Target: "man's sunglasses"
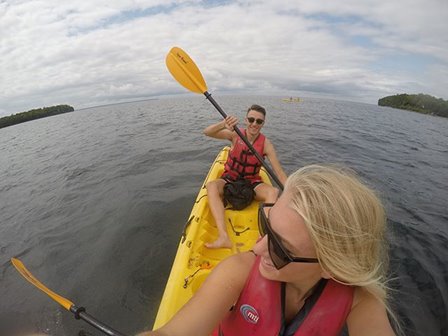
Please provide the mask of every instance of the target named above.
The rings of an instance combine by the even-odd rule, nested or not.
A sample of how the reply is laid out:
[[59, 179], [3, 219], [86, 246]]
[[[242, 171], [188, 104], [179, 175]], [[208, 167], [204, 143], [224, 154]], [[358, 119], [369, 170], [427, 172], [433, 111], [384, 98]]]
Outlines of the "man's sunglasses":
[[319, 263], [318, 259], [314, 258], [302, 257], [294, 257], [290, 255], [290, 254], [280, 241], [280, 239], [274, 231], [272, 230], [269, 219], [266, 215], [265, 208], [272, 207], [275, 203], [261, 203], [259, 209], [259, 217], [258, 224], [260, 233], [262, 237], [267, 235], [268, 243], [268, 249], [270, 257], [274, 265], [278, 270], [282, 268], [288, 264], [292, 262], [313, 263]]
[[257, 117], [257, 119], [253, 117], [247, 117], [248, 122], [251, 124], [255, 122], [259, 125], [260, 125], [264, 123], [264, 120], [262, 119], [258, 119]]

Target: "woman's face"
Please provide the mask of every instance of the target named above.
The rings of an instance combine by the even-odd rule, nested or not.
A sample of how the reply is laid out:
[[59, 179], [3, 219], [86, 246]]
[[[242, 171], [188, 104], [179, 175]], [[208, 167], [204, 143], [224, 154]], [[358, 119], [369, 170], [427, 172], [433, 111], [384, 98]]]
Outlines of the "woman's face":
[[[299, 257], [316, 258], [316, 252], [312, 242], [307, 228], [301, 216], [289, 206], [291, 196], [286, 190], [280, 197], [274, 206], [270, 210], [268, 215], [272, 230], [276, 233], [283, 245], [292, 257]], [[322, 269], [318, 263], [291, 262], [279, 270], [275, 268], [270, 256], [268, 248], [268, 237], [264, 236], [254, 247], [254, 252], [261, 257], [259, 269], [261, 274], [267, 279], [279, 281], [290, 282], [311, 279], [318, 279], [322, 277]]]

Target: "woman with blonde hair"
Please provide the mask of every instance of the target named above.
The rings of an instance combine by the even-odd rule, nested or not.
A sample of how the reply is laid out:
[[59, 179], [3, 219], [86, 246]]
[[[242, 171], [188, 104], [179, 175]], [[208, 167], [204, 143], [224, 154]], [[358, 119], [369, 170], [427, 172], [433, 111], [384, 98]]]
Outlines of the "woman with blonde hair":
[[191, 300], [162, 328], [144, 335], [200, 336], [213, 335], [227, 336], [272, 335], [288, 336], [297, 335], [340, 335], [345, 332], [352, 336], [394, 335], [388, 316], [386, 276], [387, 264], [387, 252], [384, 241], [386, 220], [382, 205], [374, 193], [346, 169], [313, 165], [298, 170], [289, 177], [283, 193], [275, 204], [264, 204], [260, 206], [259, 226], [262, 237], [250, 252], [238, 254], [230, 257], [218, 265]]

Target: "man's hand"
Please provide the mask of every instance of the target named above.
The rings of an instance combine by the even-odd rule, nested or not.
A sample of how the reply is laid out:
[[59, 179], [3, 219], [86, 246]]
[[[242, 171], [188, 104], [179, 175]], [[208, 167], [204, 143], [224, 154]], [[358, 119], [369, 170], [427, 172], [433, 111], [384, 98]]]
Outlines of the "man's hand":
[[225, 119], [225, 127], [229, 130], [233, 131], [235, 126], [238, 124], [238, 118], [237, 118], [234, 116], [227, 116]]

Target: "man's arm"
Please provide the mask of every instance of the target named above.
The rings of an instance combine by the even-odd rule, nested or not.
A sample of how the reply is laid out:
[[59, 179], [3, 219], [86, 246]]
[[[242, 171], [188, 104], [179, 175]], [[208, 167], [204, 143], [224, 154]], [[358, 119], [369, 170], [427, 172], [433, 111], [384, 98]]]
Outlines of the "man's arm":
[[266, 138], [264, 148], [264, 152], [269, 160], [274, 171], [277, 176], [282, 184], [284, 185], [286, 181], [287, 177], [287, 176], [282, 167], [277, 157], [277, 155], [274, 147], [270, 141], [270, 140]]
[[231, 116], [227, 116], [225, 119], [217, 123], [211, 125], [205, 128], [203, 132], [206, 136], [212, 137], [218, 139], [223, 139], [227, 140], [232, 141], [235, 134], [233, 130], [237, 124], [239, 120], [235, 117]]

